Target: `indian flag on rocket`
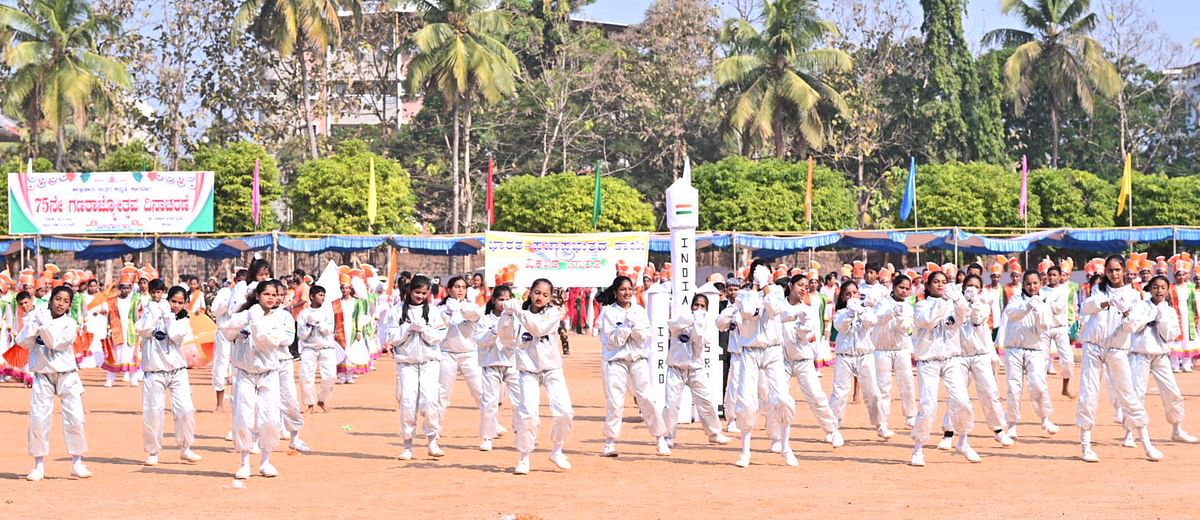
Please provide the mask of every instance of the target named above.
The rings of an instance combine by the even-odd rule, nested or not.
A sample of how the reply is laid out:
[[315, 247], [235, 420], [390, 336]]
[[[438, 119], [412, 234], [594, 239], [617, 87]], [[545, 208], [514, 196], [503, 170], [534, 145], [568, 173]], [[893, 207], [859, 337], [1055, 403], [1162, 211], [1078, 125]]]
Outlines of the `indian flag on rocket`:
[[690, 204], [676, 204], [674, 211], [676, 216], [683, 215], [689, 215], [693, 214], [695, 210], [694, 205]]

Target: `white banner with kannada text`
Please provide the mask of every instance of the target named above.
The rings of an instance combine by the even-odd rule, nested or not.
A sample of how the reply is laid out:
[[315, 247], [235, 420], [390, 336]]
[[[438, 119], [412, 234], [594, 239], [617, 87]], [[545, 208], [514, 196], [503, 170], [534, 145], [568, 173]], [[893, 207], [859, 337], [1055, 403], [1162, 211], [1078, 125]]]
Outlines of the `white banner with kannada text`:
[[537, 278], [547, 278], [557, 287], [607, 287], [617, 274], [624, 274], [634, 279], [637, 286], [648, 260], [650, 234], [646, 232], [597, 233], [577, 234], [544, 234], [488, 231], [485, 235], [486, 239], [485, 269], [487, 278], [497, 285], [507, 283], [519, 288], [529, 287]]

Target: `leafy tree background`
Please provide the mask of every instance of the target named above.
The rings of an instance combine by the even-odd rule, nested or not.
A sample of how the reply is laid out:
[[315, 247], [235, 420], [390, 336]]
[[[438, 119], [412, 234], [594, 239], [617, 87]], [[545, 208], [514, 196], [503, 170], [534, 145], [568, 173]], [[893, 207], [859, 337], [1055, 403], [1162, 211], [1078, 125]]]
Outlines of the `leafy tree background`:
[[[494, 196], [496, 211], [493, 229], [501, 231], [515, 231], [545, 233], [577, 233], [592, 232], [592, 212], [594, 196], [594, 176], [562, 173], [540, 177], [529, 175], [513, 177], [497, 187]], [[614, 232], [619, 231], [651, 231], [655, 229], [655, 216], [651, 205], [645, 201], [639, 192], [620, 179], [604, 177], [601, 183], [603, 208], [596, 231]]]
[[[415, 199], [409, 174], [398, 162], [370, 152], [365, 142], [360, 140], [348, 140], [338, 144], [337, 153], [330, 157], [306, 162], [300, 167], [288, 193], [293, 223], [290, 230], [313, 233], [410, 234], [417, 232], [417, 226], [413, 218]], [[373, 159], [375, 168], [378, 209], [375, 224], [371, 227], [367, 213], [370, 172], [370, 164]]]

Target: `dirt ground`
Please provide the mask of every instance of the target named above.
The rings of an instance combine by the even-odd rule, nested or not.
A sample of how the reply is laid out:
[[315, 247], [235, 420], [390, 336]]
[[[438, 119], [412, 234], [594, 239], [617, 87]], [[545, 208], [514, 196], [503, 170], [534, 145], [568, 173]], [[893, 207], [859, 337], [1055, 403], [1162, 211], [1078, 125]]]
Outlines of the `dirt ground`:
[[[1153, 436], [1167, 457], [1157, 464], [1143, 459], [1142, 450], [1119, 447], [1120, 427], [1111, 422], [1112, 410], [1103, 398], [1098, 415], [1104, 419], [1095, 436], [1101, 464], [1079, 462], [1078, 431], [1073, 425], [1075, 402], [1056, 395], [1053, 417], [1063, 431], [1051, 437], [1038, 428], [1028, 402], [1018, 444], [1004, 449], [990, 438], [977, 405], [974, 445], [984, 460], [974, 465], [949, 452], [926, 449], [927, 467], [916, 468], [906, 465], [912, 444], [902, 424], [892, 424], [898, 435], [889, 441], [878, 440], [868, 423], [864, 405], [849, 405], [843, 431], [848, 444], [836, 450], [824, 442], [806, 405], [799, 404], [792, 442], [801, 466], [789, 469], [757, 431], [752, 467], [735, 468], [736, 446], [709, 446], [697, 424], [682, 426], [673, 456], [659, 457], [630, 400], [619, 459], [600, 458], [604, 401], [600, 380], [598, 344], [593, 338], [574, 337], [566, 371], [577, 416], [567, 450], [574, 468], [564, 473], [547, 461], [549, 420], [543, 422], [530, 476], [512, 475], [517, 457], [510, 434], [497, 441], [493, 452], [478, 452], [478, 413], [464, 384], [459, 382], [442, 432], [446, 457], [431, 460], [419, 439], [413, 461], [400, 461], [392, 363], [386, 358], [357, 384], [336, 386], [330, 412], [307, 415], [303, 435], [313, 454], [276, 453], [280, 478], [251, 477], [243, 490], [230, 487], [237, 460], [224, 436], [230, 425], [229, 413], [216, 415], [207, 369], [191, 373], [197, 408], [197, 450], [205, 459], [194, 466], [180, 463], [173, 449], [164, 449], [159, 467], [142, 467], [140, 389], [126, 386], [103, 388], [103, 370], [84, 371], [88, 463], [95, 476], [87, 480], [71, 479], [59, 421], [55, 420], [46, 480], [33, 484], [22, 479], [33, 463], [26, 453], [28, 390], [11, 383], [0, 385], [0, 518], [138, 518], [161, 514], [179, 518], [236, 518], [244, 514], [267, 518], [376, 518], [402, 514], [416, 518], [499, 518], [506, 515], [531, 518], [719, 518], [884, 515], [889, 518], [944, 517], [1180, 518], [1198, 516], [1197, 469], [1200, 447], [1173, 442], [1154, 387], [1148, 401]], [[1178, 375], [1194, 414], [1200, 383], [1199, 373]], [[832, 385], [832, 369], [824, 369], [824, 385]], [[505, 425], [511, 409], [506, 402], [500, 414]], [[1200, 433], [1200, 420], [1190, 420], [1194, 432]], [[1061, 385], [1057, 376], [1050, 376], [1051, 389]]]

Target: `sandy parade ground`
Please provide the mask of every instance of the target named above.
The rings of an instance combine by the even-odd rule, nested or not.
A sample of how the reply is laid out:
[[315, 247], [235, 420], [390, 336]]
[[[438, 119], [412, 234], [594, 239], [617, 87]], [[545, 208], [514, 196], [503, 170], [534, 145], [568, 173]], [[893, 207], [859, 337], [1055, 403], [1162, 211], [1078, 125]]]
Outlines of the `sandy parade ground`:
[[[890, 442], [879, 439], [869, 425], [863, 404], [849, 404], [842, 431], [848, 444], [835, 450], [826, 442], [801, 398], [792, 443], [801, 466], [789, 469], [779, 455], [769, 453], [764, 431], [755, 432], [753, 464], [747, 469], [735, 468], [736, 446], [709, 446], [698, 424], [682, 425], [673, 456], [660, 458], [629, 397], [618, 459], [600, 457], [604, 404], [599, 367], [599, 344], [594, 338], [574, 336], [565, 369], [577, 418], [566, 449], [574, 468], [564, 473], [547, 461], [550, 423], [545, 398], [538, 450], [530, 476], [512, 475], [517, 458], [510, 433], [497, 440], [493, 452], [478, 451], [478, 412], [463, 382], [458, 383], [443, 427], [444, 458], [431, 459], [419, 438], [413, 461], [400, 461], [393, 362], [387, 356], [356, 384], [336, 386], [329, 413], [307, 414], [303, 435], [313, 454], [277, 453], [273, 461], [282, 475], [272, 479], [254, 476], [240, 490], [232, 485], [238, 457], [224, 438], [230, 426], [230, 413], [215, 414], [208, 369], [191, 371], [197, 409], [197, 450], [205, 459], [193, 466], [179, 462], [166, 420], [167, 437], [158, 467], [142, 467], [140, 389], [126, 384], [104, 389], [102, 369], [84, 370], [88, 464], [95, 476], [84, 481], [68, 477], [70, 468], [56, 411], [46, 480], [33, 484], [22, 479], [33, 465], [25, 450], [29, 391], [16, 383], [0, 384], [0, 518], [445, 518], [748, 518], [843, 517], [922, 518], [943, 517], [1034, 518], [1181, 518], [1199, 516], [1200, 446], [1172, 442], [1155, 387], [1147, 399], [1153, 436], [1166, 460], [1149, 463], [1140, 449], [1120, 448], [1121, 428], [1112, 422], [1113, 409], [1102, 396], [1095, 439], [1100, 464], [1080, 462], [1074, 401], [1055, 395], [1053, 419], [1063, 430], [1052, 437], [1041, 430], [1027, 401], [1017, 445], [1005, 449], [992, 440], [977, 403], [973, 444], [984, 460], [973, 465], [955, 453], [926, 449], [926, 468], [907, 466], [912, 444], [896, 404], [891, 427], [898, 433]], [[1199, 374], [1177, 374], [1192, 414], [1198, 414]], [[828, 393], [832, 381], [832, 368], [825, 368], [822, 381]], [[501, 422], [508, 427], [511, 406], [503, 404]], [[1052, 391], [1060, 386], [1059, 376], [1048, 376]], [[1193, 432], [1200, 432], [1200, 419], [1190, 419]]]

